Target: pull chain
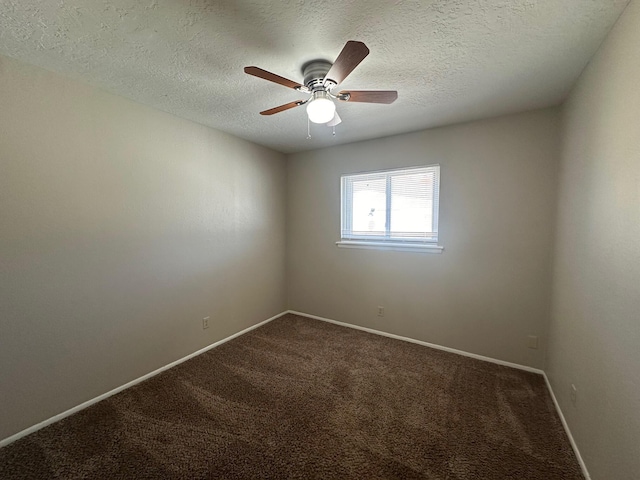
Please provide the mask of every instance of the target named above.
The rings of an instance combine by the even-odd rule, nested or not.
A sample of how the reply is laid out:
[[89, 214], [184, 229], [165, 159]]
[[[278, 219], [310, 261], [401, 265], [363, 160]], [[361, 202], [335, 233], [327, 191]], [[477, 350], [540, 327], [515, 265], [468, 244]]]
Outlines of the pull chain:
[[310, 125], [310, 121], [308, 117], [307, 120], [308, 118], [308, 127], [307, 138], [308, 140], [311, 139]]

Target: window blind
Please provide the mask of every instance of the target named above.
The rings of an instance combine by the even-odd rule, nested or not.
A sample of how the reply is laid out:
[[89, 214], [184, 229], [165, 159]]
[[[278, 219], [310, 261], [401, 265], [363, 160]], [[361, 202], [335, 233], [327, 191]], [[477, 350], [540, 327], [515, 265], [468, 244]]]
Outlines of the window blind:
[[437, 243], [439, 195], [439, 165], [426, 166], [342, 176], [341, 194], [342, 214], [341, 238], [350, 240]]

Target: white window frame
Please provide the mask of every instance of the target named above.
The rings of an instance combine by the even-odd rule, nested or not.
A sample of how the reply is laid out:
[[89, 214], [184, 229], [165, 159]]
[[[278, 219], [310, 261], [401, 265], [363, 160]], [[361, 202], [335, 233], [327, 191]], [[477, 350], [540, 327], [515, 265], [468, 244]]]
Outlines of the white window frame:
[[[443, 251], [443, 247], [438, 244], [439, 197], [440, 183], [440, 164], [409, 167], [354, 173], [341, 175], [341, 188], [340, 207], [341, 211], [340, 224], [340, 232], [341, 240], [335, 243], [340, 247], [349, 248], [379, 249], [439, 253]], [[432, 219], [434, 237], [422, 239], [412, 239], [393, 237], [390, 232], [391, 218], [392, 211], [391, 206], [391, 177], [395, 174], [404, 174], [409, 173], [413, 170], [423, 170], [426, 169], [435, 169], [435, 182], [433, 198], [433, 208]], [[385, 235], [357, 235], [346, 233], [351, 230], [350, 224], [352, 223], [351, 212], [347, 207], [353, 202], [347, 202], [346, 197], [354, 194], [349, 189], [349, 180], [360, 175], [375, 175], [377, 174], [386, 179], [386, 210]]]

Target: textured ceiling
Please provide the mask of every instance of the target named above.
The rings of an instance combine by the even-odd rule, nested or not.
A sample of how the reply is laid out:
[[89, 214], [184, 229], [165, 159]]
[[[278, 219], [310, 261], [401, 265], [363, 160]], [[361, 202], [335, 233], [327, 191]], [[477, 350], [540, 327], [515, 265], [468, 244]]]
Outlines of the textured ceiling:
[[[412, 1], [367, 0], [109, 0], [0, 0], [0, 53], [74, 77], [139, 102], [287, 153], [559, 104], [565, 96], [629, 0], [434, 0]], [[334, 60], [347, 40], [364, 41], [372, 52], [341, 86], [347, 89], [397, 89], [400, 97], [393, 105], [352, 104], [338, 103], [338, 111], [343, 121], [332, 138], [330, 127], [312, 124], [312, 140], [307, 139], [306, 113], [303, 106], [269, 117], [259, 116], [259, 111], [307, 96], [243, 73], [243, 66], [255, 65], [300, 82], [302, 63], [315, 58]]]

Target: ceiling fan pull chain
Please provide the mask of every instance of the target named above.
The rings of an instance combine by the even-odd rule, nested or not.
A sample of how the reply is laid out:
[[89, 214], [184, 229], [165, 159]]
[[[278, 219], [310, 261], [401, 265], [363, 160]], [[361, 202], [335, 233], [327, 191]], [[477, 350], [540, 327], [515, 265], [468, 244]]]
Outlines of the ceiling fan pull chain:
[[335, 137], [336, 134], [335, 125], [332, 127], [332, 135]]
[[308, 125], [307, 137], [306, 137], [308, 140], [311, 139], [310, 124], [310, 120], [307, 116], [308, 123], [307, 121]]

